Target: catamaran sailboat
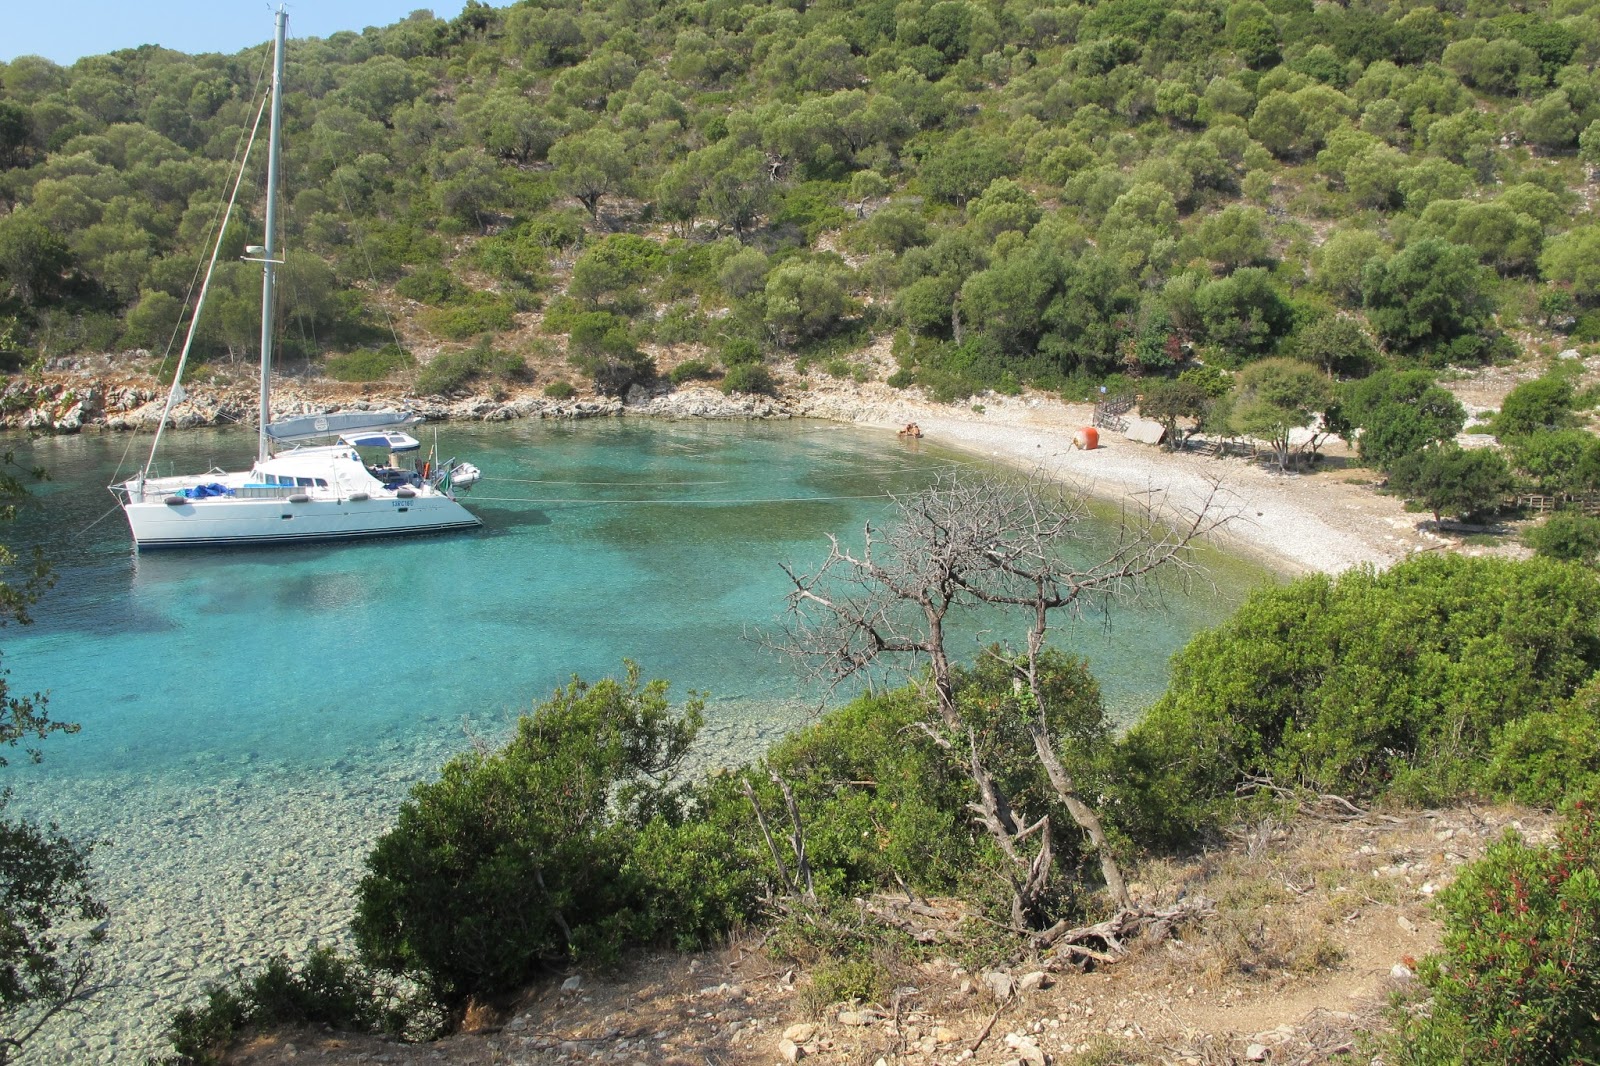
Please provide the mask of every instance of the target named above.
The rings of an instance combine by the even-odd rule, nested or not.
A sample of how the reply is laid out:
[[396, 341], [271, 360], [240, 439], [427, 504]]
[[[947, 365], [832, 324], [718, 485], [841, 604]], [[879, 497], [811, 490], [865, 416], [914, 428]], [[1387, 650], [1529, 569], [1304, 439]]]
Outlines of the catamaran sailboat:
[[[276, 213], [286, 12], [280, 8], [276, 15], [264, 245], [248, 247], [246, 259], [263, 263], [259, 430], [257, 459], [248, 471], [157, 477], [151, 471], [172, 407], [184, 397], [180, 382], [212, 275], [209, 267], [147, 463], [134, 478], [111, 486], [125, 513], [138, 548], [249, 545], [435, 532], [475, 527], [481, 522], [455, 499], [455, 490], [477, 480], [481, 472], [469, 463], [429, 461], [407, 465], [404, 456], [420, 450], [420, 442], [404, 430], [422, 420], [405, 412], [358, 411], [301, 416], [276, 423], [270, 421], [270, 372], [274, 339], [272, 319], [275, 289]], [[242, 165], [209, 262], [212, 269], [244, 174]], [[386, 462], [368, 464], [360, 448], [380, 448], [388, 453]]]

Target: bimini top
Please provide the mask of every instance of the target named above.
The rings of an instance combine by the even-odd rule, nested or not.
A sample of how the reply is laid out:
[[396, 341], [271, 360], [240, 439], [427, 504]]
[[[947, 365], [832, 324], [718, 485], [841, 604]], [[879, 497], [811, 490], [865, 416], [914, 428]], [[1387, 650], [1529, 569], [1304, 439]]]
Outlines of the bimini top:
[[354, 432], [342, 434], [339, 438], [340, 443], [359, 448], [384, 448], [393, 454], [418, 450], [421, 446], [420, 441], [406, 433], [390, 430], [373, 430], [365, 432]]
[[351, 411], [301, 416], [270, 424], [266, 428], [266, 435], [279, 443], [289, 443], [353, 433], [359, 434], [396, 427], [415, 425], [422, 421], [422, 417], [407, 412], [389, 411]]

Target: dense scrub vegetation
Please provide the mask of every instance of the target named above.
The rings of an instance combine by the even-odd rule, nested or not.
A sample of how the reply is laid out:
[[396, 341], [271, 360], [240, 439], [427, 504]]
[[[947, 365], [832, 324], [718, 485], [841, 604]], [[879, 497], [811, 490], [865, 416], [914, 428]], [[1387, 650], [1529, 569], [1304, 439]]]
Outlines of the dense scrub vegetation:
[[[177, 1019], [186, 1061], [206, 1061], [222, 1036], [254, 1021], [339, 1016], [346, 1025], [416, 1033], [568, 964], [611, 966], [628, 945], [696, 946], [747, 923], [770, 926], [769, 949], [821, 966], [819, 982], [865, 996], [882, 983], [881, 952], [918, 948], [850, 902], [875, 893], [958, 896], [983, 917], [960, 950], [979, 960], [1013, 955], [1029, 934], [1012, 926], [1013, 863], [974, 814], [972, 765], [995, 775], [1019, 818], [1069, 820], [1044, 766], [1032, 757], [1033, 691], [1017, 683], [1020, 660], [996, 646], [954, 673], [953, 701], [972, 747], [926, 726], [934, 697], [927, 684], [860, 696], [776, 745], [757, 763], [691, 780], [671, 776], [699, 730], [699, 700], [672, 709], [663, 682], [643, 683], [632, 665], [624, 679], [568, 685], [524, 719], [504, 749], [461, 757], [420, 786], [371, 854], [360, 894], [356, 963], [316, 956], [301, 975], [282, 966]], [[1553, 849], [1507, 840], [1442, 896], [1448, 931], [1443, 955], [1423, 963], [1418, 993], [1396, 1007], [1393, 1058], [1412, 1063], [1455, 1061], [1468, 1045], [1490, 1061], [1579, 1061], [1594, 1048], [1596, 825], [1591, 797], [1600, 786], [1600, 577], [1571, 564], [1426, 556], [1378, 574], [1309, 578], [1258, 593], [1228, 622], [1195, 638], [1177, 658], [1171, 687], [1139, 724], [1119, 739], [1106, 725], [1098, 687], [1081, 661], [1049, 650], [1037, 661], [1048, 736], [1082, 795], [1098, 804], [1120, 855], [1179, 853], [1210, 840], [1229, 823], [1333, 790], [1356, 802], [1386, 804], [1514, 799], [1550, 807], [1571, 802], [1568, 826]], [[1050, 861], [1061, 868], [1042, 921], [1103, 916], [1108, 903], [1087, 838], [1067, 834]], [[427, 994], [406, 1004], [394, 992], [406, 982]]]
[[[1381, 365], [1473, 364], [1514, 352], [1507, 328], [1600, 338], [1600, 233], [1584, 206], [1585, 166], [1600, 158], [1600, 20], [1586, 0], [1346, 7], [1299, 0], [1180, 1], [918, 0], [792, 5], [710, 0], [644, 7], [616, 0], [582, 7], [525, 1], [500, 10], [475, 2], [448, 22], [421, 11], [396, 25], [291, 44], [285, 185], [292, 198], [284, 290], [287, 352], [309, 356], [388, 341], [370, 282], [411, 302], [419, 326], [448, 342], [511, 333], [536, 307], [605, 382], [651, 372], [635, 355], [644, 342], [802, 350], [858, 328], [903, 330], [901, 383], [922, 382], [941, 398], [1029, 383], [1073, 391], [1113, 373], [1163, 374], [1196, 361], [1233, 368], [1276, 354], [1356, 377]], [[192, 57], [149, 47], [82, 59], [68, 69], [28, 56], [0, 66], [0, 344], [15, 357], [167, 343], [264, 72], [265, 50]], [[257, 224], [245, 220], [229, 235], [203, 347], [213, 358], [245, 356], [253, 344], [254, 269], [233, 259]]]

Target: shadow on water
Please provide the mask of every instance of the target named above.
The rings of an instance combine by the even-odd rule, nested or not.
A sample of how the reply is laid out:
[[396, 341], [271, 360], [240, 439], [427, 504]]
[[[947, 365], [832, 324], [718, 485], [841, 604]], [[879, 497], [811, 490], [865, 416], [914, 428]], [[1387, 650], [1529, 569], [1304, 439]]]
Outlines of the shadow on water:
[[522, 507], [480, 503], [464, 498], [463, 502], [484, 522], [483, 529], [476, 535], [490, 537], [509, 535], [519, 529], [551, 526], [554, 520], [546, 510]]

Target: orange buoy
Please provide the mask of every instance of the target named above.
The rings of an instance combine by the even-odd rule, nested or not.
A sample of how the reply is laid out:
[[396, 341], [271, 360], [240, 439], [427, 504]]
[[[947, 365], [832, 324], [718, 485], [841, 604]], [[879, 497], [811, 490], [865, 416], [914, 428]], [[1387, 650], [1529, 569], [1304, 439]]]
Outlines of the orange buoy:
[[1099, 436], [1097, 428], [1091, 426], [1082, 428], [1075, 432], [1072, 439], [1075, 446], [1084, 450], [1093, 450], [1097, 448]]

